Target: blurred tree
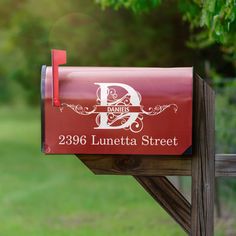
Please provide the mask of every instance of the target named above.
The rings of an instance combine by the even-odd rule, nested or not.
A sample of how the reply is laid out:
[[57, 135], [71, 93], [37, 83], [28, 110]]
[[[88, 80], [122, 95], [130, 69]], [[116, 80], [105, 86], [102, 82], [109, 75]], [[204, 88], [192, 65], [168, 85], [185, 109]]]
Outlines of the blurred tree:
[[183, 24], [179, 15], [175, 10], [176, 6], [172, 8], [165, 4], [160, 8], [150, 14], [136, 15], [124, 10], [117, 12], [111, 10], [101, 11], [99, 7], [91, 1], [83, 0], [73, 0], [69, 1], [57, 0], [48, 1], [44, 0], [39, 1], [27, 0], [18, 1], [12, 0], [7, 3], [5, 0], [0, 0], [0, 12], [2, 16], [0, 20], [0, 49], [1, 53], [0, 62], [0, 77], [1, 81], [0, 85], [0, 89], [6, 91], [0, 97], [0, 101], [4, 102], [8, 101], [12, 98], [12, 94], [17, 97], [20, 92], [14, 91], [9, 91], [13, 88], [12, 83], [20, 84], [24, 91], [24, 97], [28, 104], [39, 104], [40, 86], [40, 71], [42, 64], [50, 65], [50, 48], [57, 48], [66, 49], [68, 52], [68, 65], [125, 66], [192, 66], [197, 59], [195, 51], [187, 48], [185, 42], [188, 37], [188, 30], [187, 25]]
[[[178, 0], [178, 8], [183, 16], [183, 20], [188, 21], [190, 24], [191, 30], [198, 29], [196, 30], [203, 29], [192, 36], [188, 44], [189, 46], [194, 47], [203, 48], [213, 44], [214, 43], [219, 43], [223, 46], [222, 50], [225, 54], [227, 59], [231, 61], [236, 68], [236, 0], [195, 0], [191, 1], [187, 0]], [[135, 12], [144, 12], [149, 11], [154, 8], [160, 5], [162, 1], [160, 0], [122, 0], [118, 1], [108, 0], [95, 0], [104, 8], [111, 6], [117, 9], [123, 7], [131, 9]], [[171, 8], [173, 7], [173, 2], [169, 3]]]
[[[68, 65], [125, 66], [190, 66], [194, 65], [197, 71], [203, 74], [204, 70], [204, 61], [206, 57], [219, 72], [230, 77], [234, 73], [232, 65], [224, 61], [218, 45], [214, 44], [202, 50], [187, 47], [186, 42], [189, 38], [189, 25], [182, 21], [181, 13], [175, 9], [179, 9], [187, 15], [187, 8], [194, 8], [186, 19], [193, 17], [196, 9], [201, 10], [198, 6], [198, 2], [190, 4], [181, 0], [179, 4], [177, 1], [165, 2], [161, 3], [157, 0], [147, 1], [143, 0], [117, 1], [97, 1], [105, 7], [109, 5], [117, 7], [125, 6], [137, 12], [145, 11], [143, 14], [134, 14], [126, 10], [114, 11], [108, 9], [101, 11], [100, 7], [91, 1], [83, 0], [74, 0], [66, 1], [60, 0], [42, 1], [26, 0], [0, 0], [0, 50], [1, 54], [0, 61], [0, 87], [1, 91], [0, 102], [10, 101], [13, 93], [16, 97], [20, 92], [13, 91], [14, 83], [19, 84], [24, 91], [23, 95], [28, 104], [39, 104], [40, 86], [40, 72], [42, 64], [50, 65], [50, 48], [57, 48], [66, 49], [68, 53]], [[154, 7], [159, 4], [158, 8]]]
[[236, 81], [230, 81], [226, 84], [228, 85], [223, 88], [225, 89], [218, 88], [217, 90], [216, 105], [217, 103], [216, 110], [216, 132], [217, 136], [216, 143], [216, 152], [219, 153], [236, 153], [236, 140], [235, 136], [236, 124], [236, 93], [235, 95], [236, 87]]

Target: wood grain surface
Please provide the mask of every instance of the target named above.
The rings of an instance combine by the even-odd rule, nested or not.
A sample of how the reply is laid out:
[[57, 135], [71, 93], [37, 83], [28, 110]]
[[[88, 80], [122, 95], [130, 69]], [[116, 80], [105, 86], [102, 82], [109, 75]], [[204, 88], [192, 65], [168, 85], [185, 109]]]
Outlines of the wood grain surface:
[[192, 171], [192, 192], [191, 196], [192, 200], [191, 225], [191, 236], [214, 236], [214, 194], [215, 190], [214, 186], [215, 178], [215, 138], [214, 103], [214, 93], [207, 83], [198, 77], [196, 77], [194, 81], [194, 88], [193, 129], [193, 144]]
[[[76, 155], [92, 172], [98, 175], [131, 175], [154, 176], [191, 176], [191, 164], [192, 156], [189, 157], [185, 156], [181, 157], [175, 156], [165, 156], [161, 157], [140, 156], [129, 156], [95, 155]], [[236, 176], [236, 154], [216, 154], [215, 159], [215, 176], [219, 177], [223, 176], [234, 177]]]

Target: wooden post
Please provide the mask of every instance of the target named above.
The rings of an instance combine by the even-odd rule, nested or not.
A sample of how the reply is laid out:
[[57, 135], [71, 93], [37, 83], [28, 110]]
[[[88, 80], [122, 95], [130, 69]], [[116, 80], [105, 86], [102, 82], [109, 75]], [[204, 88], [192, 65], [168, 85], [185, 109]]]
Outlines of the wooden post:
[[191, 236], [214, 236], [214, 196], [215, 188], [214, 190], [215, 170], [214, 131], [214, 93], [207, 83], [198, 77], [195, 80], [194, 89], [194, 123], [193, 132], [194, 154], [192, 158], [192, 201], [191, 224]]

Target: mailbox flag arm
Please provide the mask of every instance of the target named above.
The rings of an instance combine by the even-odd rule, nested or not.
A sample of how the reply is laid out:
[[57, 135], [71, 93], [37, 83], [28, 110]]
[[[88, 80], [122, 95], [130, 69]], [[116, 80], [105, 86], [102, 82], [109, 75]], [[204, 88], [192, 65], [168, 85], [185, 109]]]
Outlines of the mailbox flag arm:
[[59, 65], [66, 64], [66, 51], [64, 50], [59, 50], [53, 49], [51, 50], [52, 64], [52, 68], [53, 86], [53, 106], [58, 107], [60, 107], [61, 102], [60, 104], [59, 91], [59, 73], [58, 69]]

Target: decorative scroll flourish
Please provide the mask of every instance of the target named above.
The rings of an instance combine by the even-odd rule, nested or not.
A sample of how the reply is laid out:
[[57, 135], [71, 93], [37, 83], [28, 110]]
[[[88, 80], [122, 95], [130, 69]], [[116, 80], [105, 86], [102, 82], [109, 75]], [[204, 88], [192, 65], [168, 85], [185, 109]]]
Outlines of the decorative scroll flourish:
[[95, 105], [93, 106], [93, 110], [90, 110], [90, 112], [88, 107], [84, 107], [79, 104], [77, 105], [72, 104], [62, 103], [60, 109], [61, 113], [65, 107], [72, 109], [73, 111], [81, 115], [90, 115], [96, 112], [97, 106]]
[[[144, 115], [150, 116], [154, 116], [158, 115], [163, 112], [168, 108], [172, 108], [175, 113], [178, 111], [178, 105], [174, 104], [157, 105], [154, 107], [149, 107], [146, 111], [143, 105], [140, 105], [142, 98], [139, 92], [133, 90], [134, 94], [129, 92], [124, 95], [119, 97], [116, 89], [107, 87], [105, 91], [105, 101], [101, 94], [102, 92], [100, 86], [96, 92], [97, 97], [96, 102], [97, 104], [91, 109], [84, 107], [79, 104], [78, 105], [63, 103], [60, 109], [61, 113], [65, 108], [70, 108], [75, 112], [80, 115], [89, 115], [96, 114], [95, 122], [96, 122], [98, 128], [109, 129], [121, 129], [129, 130], [134, 133], [140, 132], [144, 128], [143, 120]], [[102, 112], [97, 109], [100, 106], [110, 108]], [[106, 124], [104, 128], [101, 124], [101, 119], [105, 119]], [[132, 111], [135, 106], [136, 110]]]
[[157, 105], [153, 108], [154, 107], [149, 107], [147, 112], [146, 110], [145, 112], [144, 107], [145, 106], [142, 106], [140, 107], [143, 114], [151, 116], [157, 115], [161, 113], [168, 108], [171, 108], [172, 107], [175, 113], [178, 111], [178, 106], [175, 104], [170, 104], [168, 105]]
[[129, 130], [133, 132], [133, 133], [137, 133], [141, 131], [143, 128], [143, 115], [141, 114], [139, 114], [136, 120], [129, 126], [123, 129], [128, 130]]
[[[113, 88], [107, 88], [107, 92], [106, 90], [107, 96], [107, 102], [110, 103], [111, 103], [117, 99], [118, 95], [115, 89]], [[101, 88], [99, 87], [96, 92], [97, 97], [97, 101], [96, 99], [98, 105], [102, 104], [101, 103]]]

